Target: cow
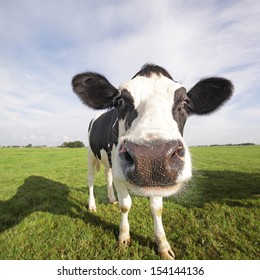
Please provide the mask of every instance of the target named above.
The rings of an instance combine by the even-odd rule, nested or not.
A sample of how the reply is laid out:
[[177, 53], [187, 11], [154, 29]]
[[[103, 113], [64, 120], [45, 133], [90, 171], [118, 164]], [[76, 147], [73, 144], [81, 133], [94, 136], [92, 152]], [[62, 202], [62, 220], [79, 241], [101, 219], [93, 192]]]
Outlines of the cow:
[[[184, 125], [188, 117], [192, 115], [205, 115], [211, 113], [222, 105], [233, 95], [233, 82], [221, 77], [211, 77], [200, 79], [188, 92], [181, 83], [176, 82], [165, 68], [152, 64], [145, 64], [137, 74], [129, 81], [120, 85], [117, 90], [103, 75], [93, 72], [80, 73], [72, 79], [73, 90], [84, 104], [94, 109], [107, 109], [109, 110], [91, 122], [90, 128], [90, 157], [100, 160], [106, 159], [106, 166], [112, 168], [113, 181], [117, 192], [119, 205], [121, 212], [121, 218], [118, 241], [120, 245], [128, 246], [130, 242], [128, 215], [132, 202], [130, 194], [133, 194], [150, 198], [150, 206], [154, 221], [154, 236], [158, 252], [163, 259], [174, 259], [175, 255], [166, 237], [162, 221], [163, 197], [172, 196], [182, 189], [192, 177], [192, 168], [190, 152], [183, 138]], [[114, 202], [113, 194], [111, 196], [112, 202]]]

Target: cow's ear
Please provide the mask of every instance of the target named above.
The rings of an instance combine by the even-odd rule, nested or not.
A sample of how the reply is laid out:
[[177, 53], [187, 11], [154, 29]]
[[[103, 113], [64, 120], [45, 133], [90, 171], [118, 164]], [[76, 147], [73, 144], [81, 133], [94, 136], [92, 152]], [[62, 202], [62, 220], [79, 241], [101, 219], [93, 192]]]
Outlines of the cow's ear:
[[104, 76], [97, 73], [89, 72], [85, 72], [87, 73], [82, 73], [77, 75], [72, 79], [72, 83], [73, 91], [77, 94], [84, 104], [89, 106], [94, 109], [103, 109], [112, 107], [114, 102], [115, 97], [118, 95], [118, 91]]
[[212, 77], [210, 78], [206, 78], [201, 80], [192, 88], [190, 90], [187, 94], [189, 99], [189, 103], [187, 104], [187, 108], [191, 114], [197, 114], [201, 115], [210, 113], [219, 107], [232, 96], [233, 87], [232, 83], [228, 80], [224, 78], [218, 77]]

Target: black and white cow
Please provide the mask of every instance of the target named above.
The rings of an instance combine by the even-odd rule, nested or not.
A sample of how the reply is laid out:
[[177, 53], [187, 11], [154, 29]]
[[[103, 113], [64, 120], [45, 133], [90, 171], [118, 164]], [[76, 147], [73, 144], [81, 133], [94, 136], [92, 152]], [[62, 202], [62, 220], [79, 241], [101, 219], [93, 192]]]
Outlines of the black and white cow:
[[[183, 138], [183, 131], [186, 120], [191, 114], [202, 115], [210, 113], [220, 106], [232, 96], [233, 86], [229, 80], [218, 77], [213, 77], [202, 79], [187, 92], [183, 85], [175, 82], [166, 70], [156, 65], [146, 64], [131, 80], [123, 84], [117, 89], [103, 76], [97, 73], [89, 72], [76, 75], [72, 80], [73, 90], [85, 104], [95, 109], [102, 109], [109, 108], [110, 110], [93, 120], [90, 126], [90, 163], [89, 168], [93, 168], [93, 159], [104, 160], [107, 170], [112, 166], [113, 181], [117, 191], [121, 215], [119, 243], [127, 245], [130, 240], [128, 213], [132, 204], [129, 192], [150, 198], [151, 209], [154, 220], [154, 234], [159, 253], [166, 259], [174, 259], [174, 254], [166, 238], [162, 222], [162, 213], [163, 205], [162, 198], [176, 194], [191, 177], [192, 173], [191, 157], [187, 146]], [[109, 177], [110, 201], [115, 201], [112, 189], [112, 178], [110, 173]], [[90, 200], [90, 207], [95, 210], [95, 203]], [[91, 186], [93, 193], [93, 182], [89, 182]]]

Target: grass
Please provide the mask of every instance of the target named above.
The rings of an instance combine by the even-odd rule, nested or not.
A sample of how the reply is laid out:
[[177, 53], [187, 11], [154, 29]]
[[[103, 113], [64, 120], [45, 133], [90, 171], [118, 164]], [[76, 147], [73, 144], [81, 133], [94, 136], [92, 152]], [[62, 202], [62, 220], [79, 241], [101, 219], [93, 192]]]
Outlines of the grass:
[[[129, 216], [132, 242], [128, 249], [117, 248], [118, 227], [121, 216], [117, 205], [108, 205], [103, 169], [97, 176], [95, 189], [98, 212], [90, 213], [87, 208], [88, 191], [86, 185], [87, 159], [87, 149], [36, 149], [0, 148], [0, 259], [160, 259], [154, 247], [153, 236], [153, 223], [150, 211], [149, 200], [145, 198], [133, 197], [133, 205]], [[178, 259], [259, 259], [260, 169], [260, 146], [243, 146], [241, 147], [191, 147], [194, 171], [194, 177], [188, 188], [176, 197], [166, 199], [164, 203], [163, 220], [168, 240], [174, 249]]]

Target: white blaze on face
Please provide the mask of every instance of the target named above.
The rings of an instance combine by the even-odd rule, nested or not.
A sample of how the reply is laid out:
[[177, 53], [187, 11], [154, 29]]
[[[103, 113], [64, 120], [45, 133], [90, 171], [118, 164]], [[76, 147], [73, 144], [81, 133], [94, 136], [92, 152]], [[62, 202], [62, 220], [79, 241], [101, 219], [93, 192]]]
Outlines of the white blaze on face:
[[[131, 127], [127, 130], [125, 130], [125, 120], [119, 120], [119, 136], [117, 149], [114, 153], [114, 160], [113, 164], [114, 174], [113, 173], [114, 179], [117, 183], [127, 185], [128, 189], [140, 195], [147, 196], [155, 195], [166, 196], [176, 193], [180, 188], [183, 182], [188, 181], [191, 177], [191, 161], [188, 149], [180, 132], [176, 121], [174, 120], [172, 112], [174, 104], [175, 91], [183, 86], [178, 84], [164, 76], [155, 74], [150, 78], [139, 76], [120, 86], [119, 91], [126, 89], [131, 95], [133, 97], [135, 109], [138, 114], [136, 119], [132, 122]], [[118, 154], [121, 146], [125, 140], [141, 145], [146, 142], [157, 141], [169, 142], [175, 140], [179, 140], [182, 142], [185, 149], [185, 156], [183, 170], [179, 175], [176, 182], [176, 185], [162, 188], [152, 187], [142, 188], [135, 186], [128, 182], [126, 182], [120, 164], [120, 160]]]
[[[131, 94], [134, 100], [135, 109], [138, 111], [138, 117], [133, 122], [130, 129], [125, 133], [128, 140], [139, 143], [143, 141], [156, 140], [156, 139], [167, 140], [179, 139], [181, 136], [176, 121], [173, 119], [172, 110], [174, 103], [174, 94], [177, 89], [181, 87], [181, 85], [163, 76], [158, 77], [157, 75], [154, 75], [150, 78], [139, 76], [125, 84], [121, 85], [120, 89], [127, 89]], [[121, 133], [124, 129], [120, 130]]]

